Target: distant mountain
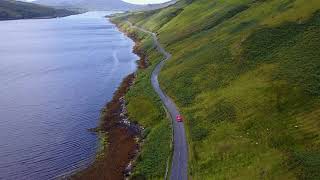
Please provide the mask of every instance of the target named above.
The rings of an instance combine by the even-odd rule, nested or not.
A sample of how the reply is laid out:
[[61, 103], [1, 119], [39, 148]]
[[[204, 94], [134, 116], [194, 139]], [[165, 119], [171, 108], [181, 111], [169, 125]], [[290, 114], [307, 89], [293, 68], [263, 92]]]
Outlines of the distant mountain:
[[11, 0], [0, 0], [0, 20], [24, 19], [31, 18], [49, 18], [66, 16], [68, 15], [75, 14], [74, 12], [62, 9], [57, 9], [40, 5], [31, 3], [17, 1]]
[[35, 0], [37, 1], [33, 1], [38, 4], [56, 7], [76, 8], [84, 9], [89, 10], [125, 10], [136, 9], [143, 6], [137, 5], [124, 2], [120, 0]]
[[156, 9], [160, 8], [165, 7], [176, 2], [176, 0], [173, 0], [169, 2], [161, 4], [140, 5], [128, 3], [125, 2], [120, 0], [35, 0], [37, 1], [33, 1], [38, 4], [56, 7], [61, 7], [71, 9], [76, 9], [95, 10], [120, 10], [124, 11], [131, 10], [145, 10]]

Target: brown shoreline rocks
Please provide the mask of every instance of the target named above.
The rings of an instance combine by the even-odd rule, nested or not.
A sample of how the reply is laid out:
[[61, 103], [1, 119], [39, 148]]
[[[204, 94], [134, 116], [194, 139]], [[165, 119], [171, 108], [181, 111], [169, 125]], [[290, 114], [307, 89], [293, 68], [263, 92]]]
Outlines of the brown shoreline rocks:
[[[101, 119], [101, 124], [98, 128], [88, 129], [92, 132], [106, 132], [108, 143], [107, 148], [104, 148], [106, 152], [102, 152], [103, 156], [97, 158], [93, 164], [84, 170], [77, 173], [68, 179], [93, 180], [116, 180], [127, 179], [133, 171], [135, 160], [139, 154], [143, 132], [144, 128], [135, 123], [130, 121], [127, 114], [125, 95], [129, 90], [130, 86], [134, 84], [135, 74], [129, 74], [123, 81], [115, 93], [112, 99], [105, 107], [102, 112]], [[135, 35], [126, 33], [126, 35], [136, 42], [133, 52], [140, 57], [138, 68], [148, 68], [148, 62], [144, 51], [140, 49], [140, 43]]]

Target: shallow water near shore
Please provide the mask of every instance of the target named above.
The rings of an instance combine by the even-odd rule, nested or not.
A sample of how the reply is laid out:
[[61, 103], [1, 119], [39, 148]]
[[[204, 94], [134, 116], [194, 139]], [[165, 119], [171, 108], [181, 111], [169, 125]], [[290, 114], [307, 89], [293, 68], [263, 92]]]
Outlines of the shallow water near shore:
[[86, 166], [94, 159], [98, 144], [97, 136], [86, 129], [96, 127], [99, 121], [100, 110], [110, 98], [125, 76], [135, 71], [137, 56], [132, 53], [133, 42], [123, 34], [103, 16], [109, 12], [91, 12], [83, 14], [55, 19], [0, 21], [0, 138], [0, 179], [51, 179]]

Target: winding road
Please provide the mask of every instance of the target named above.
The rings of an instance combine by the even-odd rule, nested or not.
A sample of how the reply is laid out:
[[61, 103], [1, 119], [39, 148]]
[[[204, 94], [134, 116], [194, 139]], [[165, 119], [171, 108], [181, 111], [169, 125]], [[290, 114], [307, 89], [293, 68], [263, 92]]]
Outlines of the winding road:
[[188, 170], [187, 172], [188, 166], [188, 149], [185, 131], [183, 122], [177, 122], [175, 119], [178, 114], [180, 114], [176, 106], [172, 100], [163, 92], [159, 84], [158, 77], [159, 73], [161, 70], [165, 62], [171, 58], [171, 54], [165, 51], [165, 49], [161, 46], [155, 33], [149, 31], [134, 25], [128, 21], [126, 22], [133, 28], [135, 28], [143, 32], [150, 34], [153, 38], [154, 44], [158, 51], [164, 55], [164, 59], [156, 66], [152, 73], [151, 81], [153, 87], [155, 91], [159, 96], [167, 110], [170, 114], [173, 126], [174, 145], [172, 161], [170, 180], [188, 180]]

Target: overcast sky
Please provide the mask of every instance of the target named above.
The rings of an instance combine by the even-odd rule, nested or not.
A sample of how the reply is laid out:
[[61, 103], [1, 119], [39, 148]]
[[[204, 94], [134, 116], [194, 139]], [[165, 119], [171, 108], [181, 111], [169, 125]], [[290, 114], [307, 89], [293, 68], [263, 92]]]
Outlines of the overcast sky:
[[123, 0], [123, 1], [131, 3], [142, 4], [159, 3], [166, 2], [170, 0]]
[[[123, 1], [131, 3], [140, 4], [147, 4], [156, 3], [160, 3], [170, 1], [168, 0], [123, 0]], [[32, 0], [24, 0], [27, 1], [34, 1]]]

